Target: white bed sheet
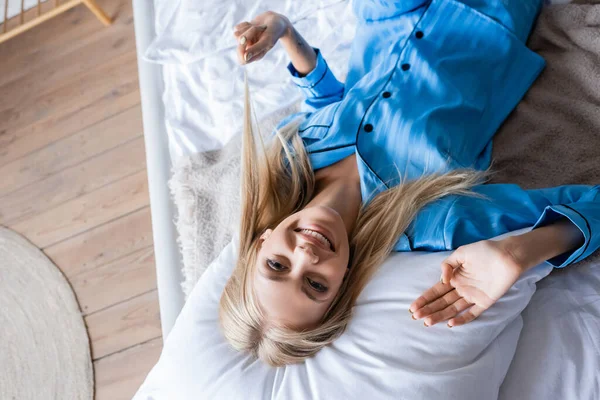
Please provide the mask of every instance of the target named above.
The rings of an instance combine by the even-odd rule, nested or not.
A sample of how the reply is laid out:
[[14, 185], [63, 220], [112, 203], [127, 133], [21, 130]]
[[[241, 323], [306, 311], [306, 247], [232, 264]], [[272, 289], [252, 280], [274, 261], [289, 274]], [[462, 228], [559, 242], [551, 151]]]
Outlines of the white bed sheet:
[[524, 323], [515, 355], [501, 389], [499, 398], [503, 400], [521, 399], [525, 400], [552, 399], [600, 400], [600, 256], [596, 255], [591, 259], [577, 265], [560, 270], [555, 270], [548, 276], [537, 283], [537, 290], [529, 304], [522, 313]]
[[[178, 63], [175, 54], [170, 58], [166, 55], [159, 60], [151, 47], [144, 57], [149, 61], [162, 63], [165, 90], [163, 97], [171, 158], [175, 160], [182, 156], [221, 148], [235, 135], [240, 133], [242, 129], [244, 70], [247, 70], [254, 111], [260, 120], [279, 110], [301, 101], [301, 95], [291, 80], [286, 66], [290, 60], [279, 43], [258, 63], [253, 63], [243, 66], [237, 62], [236, 43], [231, 31], [231, 46], [205, 56], [200, 60], [186, 64]], [[307, 15], [303, 15], [294, 25], [310, 44], [316, 43], [327, 59], [329, 67], [341, 81], [345, 80], [352, 39], [355, 32], [356, 20], [352, 12], [349, 0], [332, 1], [328, 0], [325, 6]], [[156, 22], [157, 32], [164, 30], [178, 2], [168, 3], [164, 0], [157, 0], [158, 18]]]
[[[538, 283], [538, 290], [522, 315], [524, 323], [515, 356], [500, 391], [500, 399], [600, 399], [600, 298], [600, 267], [597, 263], [555, 272]], [[242, 72], [231, 49], [230, 54], [214, 60], [206, 59], [201, 62], [185, 65], [163, 65], [165, 88], [163, 99], [167, 113], [167, 126], [172, 159], [197, 152], [220, 148], [240, 129]], [[262, 67], [270, 65], [267, 70], [273, 79], [258, 78], [253, 80], [253, 76], [261, 77], [257, 65], [247, 65], [259, 117], [301, 99], [289, 81], [285, 67], [287, 59], [280, 49], [273, 52], [270, 59], [263, 62]], [[345, 68], [349, 54], [349, 42], [354, 25], [353, 18], [347, 8], [335, 11], [336, 20], [326, 13], [305, 23], [321, 24], [322, 30], [316, 29], [314, 36], [307, 35], [310, 43], [317, 43], [327, 56], [331, 68], [342, 81], [345, 76]], [[166, 5], [157, 0], [157, 15], [167, 18], [169, 10]], [[228, 111], [215, 118], [214, 111], [218, 109]], [[161, 22], [157, 20], [157, 29]]]

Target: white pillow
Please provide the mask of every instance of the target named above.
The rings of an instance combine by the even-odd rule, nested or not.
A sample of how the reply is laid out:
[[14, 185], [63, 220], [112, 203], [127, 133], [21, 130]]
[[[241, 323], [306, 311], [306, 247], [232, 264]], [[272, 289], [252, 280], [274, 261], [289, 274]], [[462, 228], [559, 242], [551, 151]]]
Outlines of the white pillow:
[[340, 2], [347, 2], [350, 0], [263, 0], [257, 1], [237, 0], [155, 0], [156, 18], [155, 24], [157, 35], [146, 51], [145, 59], [152, 62], [161, 63], [181, 63], [186, 64], [197, 61], [227, 48], [236, 47], [236, 41], [232, 34], [234, 26], [243, 21], [250, 21], [256, 16], [268, 10], [277, 12], [287, 16], [293, 24], [309, 16], [318, 10]]
[[161, 356], [134, 398], [138, 400], [177, 399], [396, 399], [495, 399], [514, 355], [522, 324], [521, 312], [528, 303], [535, 290], [535, 283], [551, 271], [551, 266], [543, 264], [526, 273], [502, 299], [475, 321], [464, 326], [450, 329], [444, 324], [426, 328], [421, 321], [413, 321], [407, 309], [412, 301], [439, 279], [441, 262], [449, 253], [396, 253], [390, 256], [360, 296], [355, 309], [355, 314], [346, 332], [331, 345], [303, 363], [280, 368], [272, 368], [246, 354], [234, 351], [225, 340], [218, 325], [218, 303], [223, 288], [232, 270], [236, 255], [237, 236], [211, 265], [197, 284], [166, 341]]

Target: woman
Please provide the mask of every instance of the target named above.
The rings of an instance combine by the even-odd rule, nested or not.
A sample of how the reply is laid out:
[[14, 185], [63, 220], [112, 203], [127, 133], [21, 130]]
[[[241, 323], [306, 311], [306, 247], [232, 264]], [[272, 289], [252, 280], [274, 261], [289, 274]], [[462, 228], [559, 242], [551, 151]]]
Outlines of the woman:
[[[287, 69], [305, 96], [302, 113], [289, 116], [280, 124], [264, 155], [258, 154], [252, 134], [247, 87], [246, 94], [242, 187], [243, 191], [239, 259], [219, 303], [223, 334], [236, 349], [249, 351], [273, 366], [299, 362], [340, 336], [349, 321], [356, 298], [391, 251], [435, 251], [458, 249], [442, 263], [442, 279], [409, 307], [414, 319], [423, 319], [426, 327], [445, 320], [451, 328], [475, 319], [503, 295], [525, 270], [545, 261], [560, 268], [585, 258], [600, 246], [600, 188], [578, 185], [527, 191], [515, 185], [480, 185], [490, 161], [492, 136], [541, 71], [545, 62], [523, 44], [540, 9], [540, 0], [489, 1], [409, 0], [400, 2], [354, 1], [353, 6], [359, 22], [345, 86], [335, 79], [318, 48], [311, 48], [284, 16], [269, 12], [237, 26], [235, 34], [239, 41], [240, 62], [257, 62], [279, 39], [292, 60]], [[533, 231], [498, 241], [487, 240], [499, 234], [534, 225]]]

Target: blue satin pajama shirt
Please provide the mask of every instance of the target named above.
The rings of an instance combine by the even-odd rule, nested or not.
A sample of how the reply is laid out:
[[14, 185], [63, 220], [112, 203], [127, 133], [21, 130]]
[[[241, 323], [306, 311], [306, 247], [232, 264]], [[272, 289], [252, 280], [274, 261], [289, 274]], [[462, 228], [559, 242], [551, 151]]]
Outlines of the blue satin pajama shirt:
[[[302, 78], [290, 63], [288, 67], [293, 81], [305, 95], [301, 113], [289, 116], [280, 123], [279, 128], [297, 117], [305, 118], [298, 129], [315, 171], [355, 154], [360, 175], [363, 204], [367, 203], [374, 195], [400, 182], [399, 173], [408, 180], [433, 172], [444, 172], [461, 167], [488, 168], [491, 161], [491, 139], [501, 124], [518, 103], [546, 65], [543, 58], [527, 48], [525, 43], [541, 7], [541, 0], [389, 0], [355, 0], [353, 6], [358, 22], [345, 85], [335, 79], [318, 47], [316, 68]], [[455, 195], [446, 197], [423, 208], [395, 246], [396, 251], [432, 251], [447, 250], [529, 226], [540, 227], [565, 216], [583, 232], [585, 243], [577, 249], [548, 261], [556, 267], [563, 267], [586, 257], [600, 246], [600, 186], [573, 185], [537, 190], [525, 190], [510, 184], [487, 184], [475, 187], [473, 191], [485, 195], [487, 199]]]

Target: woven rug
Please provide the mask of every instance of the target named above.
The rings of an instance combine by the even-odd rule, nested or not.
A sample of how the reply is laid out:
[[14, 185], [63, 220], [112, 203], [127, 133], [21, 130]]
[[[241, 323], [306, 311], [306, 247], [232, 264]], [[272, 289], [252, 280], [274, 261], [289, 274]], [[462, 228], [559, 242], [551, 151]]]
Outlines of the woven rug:
[[88, 335], [74, 293], [59, 269], [38, 249], [18, 234], [0, 226], [0, 399], [22, 400], [37, 399], [86, 399], [93, 399], [94, 388], [92, 363]]

